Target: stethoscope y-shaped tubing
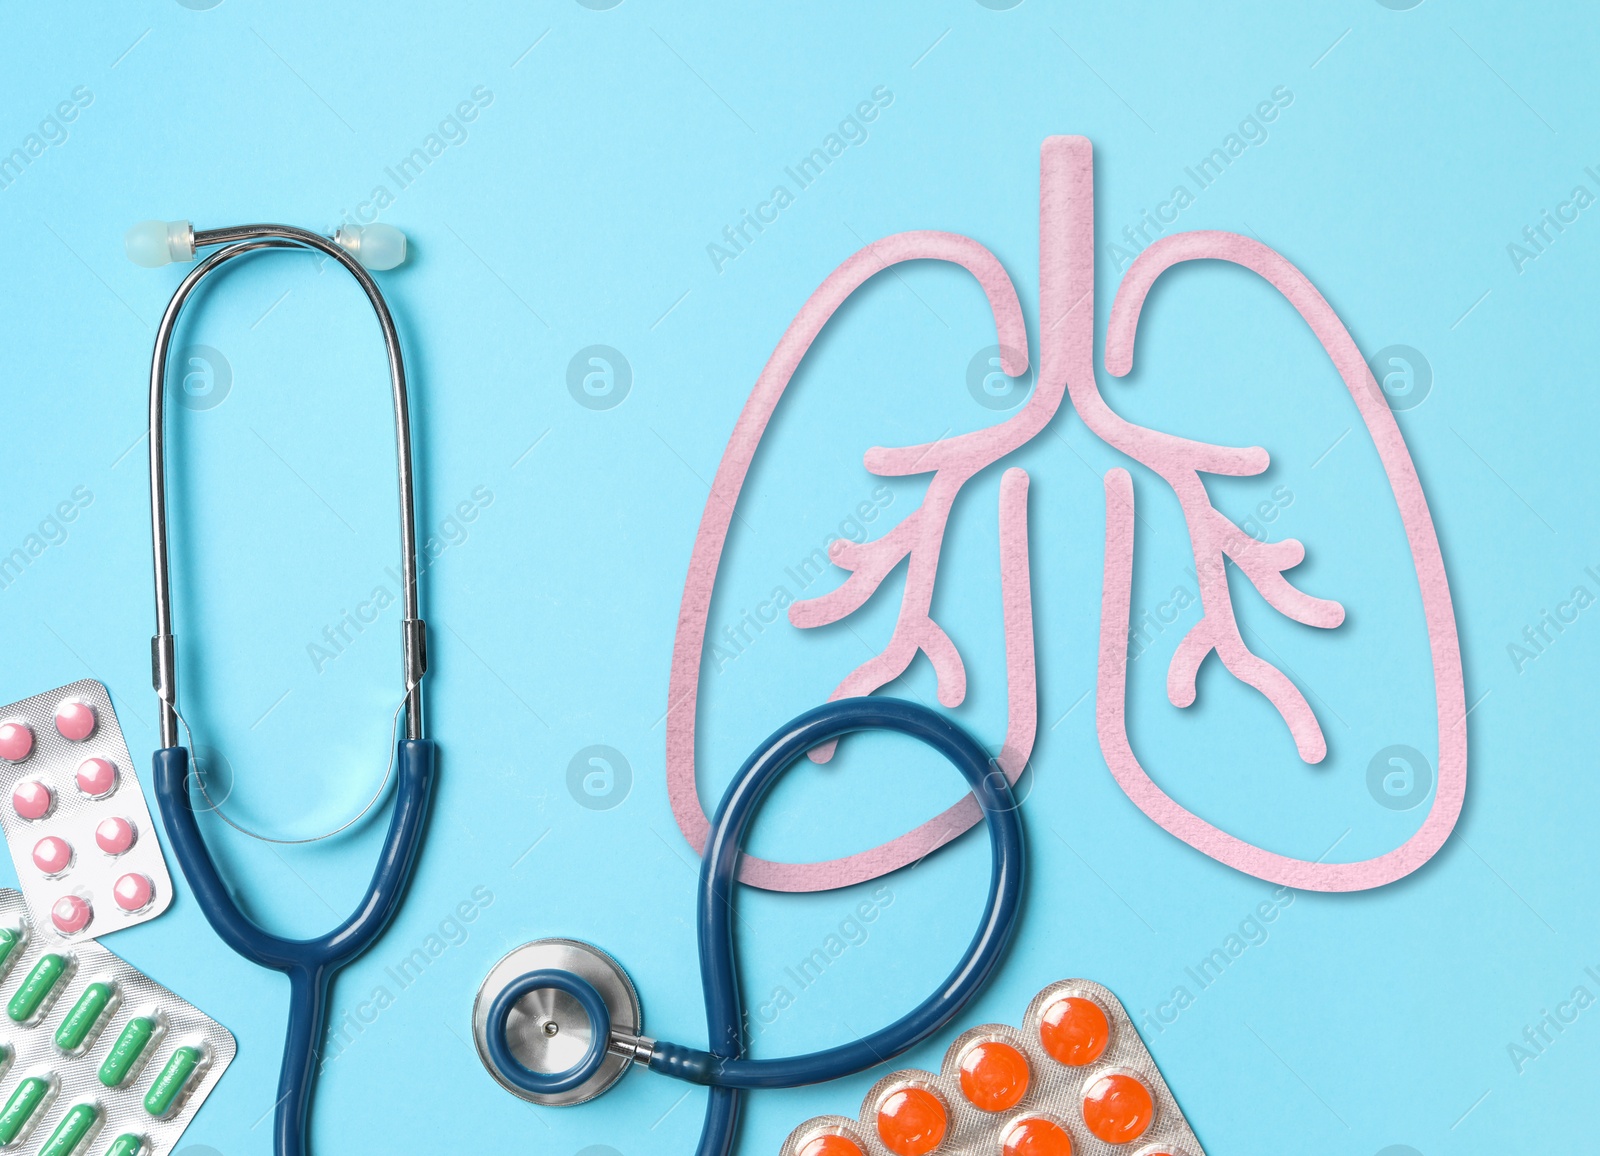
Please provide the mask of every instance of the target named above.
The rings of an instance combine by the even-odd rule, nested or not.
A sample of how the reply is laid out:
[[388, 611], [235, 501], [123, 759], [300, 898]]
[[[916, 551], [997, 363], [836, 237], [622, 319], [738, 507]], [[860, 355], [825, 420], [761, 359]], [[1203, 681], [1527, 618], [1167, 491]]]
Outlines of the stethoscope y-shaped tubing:
[[209, 923], [231, 949], [257, 965], [284, 972], [290, 980], [290, 1008], [275, 1109], [274, 1142], [275, 1156], [305, 1156], [313, 1085], [326, 1021], [329, 993], [335, 974], [374, 944], [397, 911], [414, 864], [432, 793], [435, 749], [431, 741], [405, 739], [399, 743], [395, 810], [368, 889], [354, 913], [334, 930], [313, 940], [292, 940], [267, 933], [241, 912], [220, 876], [195, 819], [188, 787], [189, 753], [183, 746], [157, 750], [153, 757], [156, 795], [174, 854]]
[[[415, 862], [431, 797], [435, 763], [433, 744], [423, 738], [421, 680], [426, 667], [425, 628], [419, 614], [410, 438], [405, 377], [398, 336], [382, 294], [366, 270], [332, 241], [307, 231], [276, 225], [255, 225], [194, 233], [193, 245], [227, 245], [201, 262], [181, 283], [161, 319], [152, 360], [150, 416], [152, 518], [158, 631], [152, 642], [153, 680], [161, 702], [162, 747], [153, 757], [156, 794], [173, 850], [205, 916], [221, 938], [244, 959], [286, 973], [291, 983], [290, 1013], [275, 1110], [274, 1141], [277, 1156], [304, 1156], [312, 1093], [332, 979], [337, 972], [372, 945], [396, 913]], [[179, 745], [168, 555], [163, 424], [165, 372], [170, 344], [182, 307], [202, 280], [230, 259], [270, 247], [314, 250], [341, 263], [362, 286], [378, 318], [386, 348], [395, 407], [403, 550], [406, 737], [397, 745], [398, 778], [395, 809], [366, 894], [350, 917], [329, 933], [310, 940], [293, 940], [267, 933], [241, 911], [218, 872], [196, 820], [188, 788], [189, 752]]]

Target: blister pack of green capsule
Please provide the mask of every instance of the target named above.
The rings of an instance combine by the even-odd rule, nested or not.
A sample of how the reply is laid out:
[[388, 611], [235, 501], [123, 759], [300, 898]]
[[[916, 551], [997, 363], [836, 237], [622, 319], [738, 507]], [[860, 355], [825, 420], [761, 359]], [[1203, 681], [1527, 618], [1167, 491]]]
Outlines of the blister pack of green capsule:
[[44, 1156], [164, 1156], [170, 1152], [235, 1055], [236, 1043], [230, 1031], [93, 940], [63, 943], [57, 936], [37, 933], [20, 892], [0, 888], [0, 1113], [0, 1154]]

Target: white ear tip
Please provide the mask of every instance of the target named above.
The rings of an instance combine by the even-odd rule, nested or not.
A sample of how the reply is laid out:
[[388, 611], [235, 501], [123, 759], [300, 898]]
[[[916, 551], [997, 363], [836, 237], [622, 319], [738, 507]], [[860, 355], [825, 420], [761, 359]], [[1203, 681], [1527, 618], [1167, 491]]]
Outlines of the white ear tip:
[[380, 222], [364, 226], [343, 226], [336, 233], [334, 240], [369, 270], [380, 271], [391, 269], [404, 262], [408, 246], [405, 234], [395, 227]]
[[125, 234], [125, 251], [130, 260], [144, 268], [157, 268], [175, 261], [187, 262], [194, 259], [193, 229], [189, 221], [166, 221], [148, 220], [134, 225]]

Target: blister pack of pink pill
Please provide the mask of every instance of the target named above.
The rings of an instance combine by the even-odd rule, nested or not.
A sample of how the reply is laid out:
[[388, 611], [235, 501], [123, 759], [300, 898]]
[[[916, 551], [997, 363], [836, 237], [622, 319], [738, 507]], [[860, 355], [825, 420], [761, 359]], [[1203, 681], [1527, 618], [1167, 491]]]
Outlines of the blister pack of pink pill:
[[0, 820], [33, 922], [66, 940], [90, 939], [155, 918], [172, 902], [171, 880], [129, 752], [105, 687], [96, 680], [84, 680], [0, 708]]
[[1107, 988], [1086, 980], [1064, 980], [1045, 989], [1029, 1005], [1020, 1028], [990, 1023], [963, 1033], [948, 1050], [940, 1074], [900, 1070], [877, 1082], [865, 1098], [858, 1119], [824, 1115], [807, 1121], [787, 1136], [779, 1156], [1204, 1156], [1204, 1152], [1123, 1005]]

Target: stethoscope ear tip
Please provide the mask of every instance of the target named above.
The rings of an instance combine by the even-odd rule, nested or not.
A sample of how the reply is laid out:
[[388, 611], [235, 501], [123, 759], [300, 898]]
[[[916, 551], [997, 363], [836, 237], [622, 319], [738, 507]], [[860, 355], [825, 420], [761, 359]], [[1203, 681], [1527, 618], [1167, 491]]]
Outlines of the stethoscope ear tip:
[[407, 254], [407, 238], [399, 228], [381, 223], [374, 223], [365, 226], [343, 225], [334, 234], [333, 241], [351, 254], [369, 271], [382, 271], [394, 268], [404, 262]]
[[127, 257], [142, 268], [158, 268], [170, 263], [192, 261], [195, 255], [194, 232], [191, 223], [185, 220], [173, 221], [146, 220], [135, 224], [125, 234], [124, 241]]
[[[186, 220], [173, 221], [147, 220], [133, 225], [124, 235], [125, 251], [129, 259], [141, 267], [158, 268], [174, 262], [186, 263], [195, 259], [196, 239], [192, 223]], [[393, 226], [381, 223], [365, 225], [342, 225], [331, 239], [369, 271], [383, 271], [397, 267], [406, 260], [408, 246], [405, 234]]]

